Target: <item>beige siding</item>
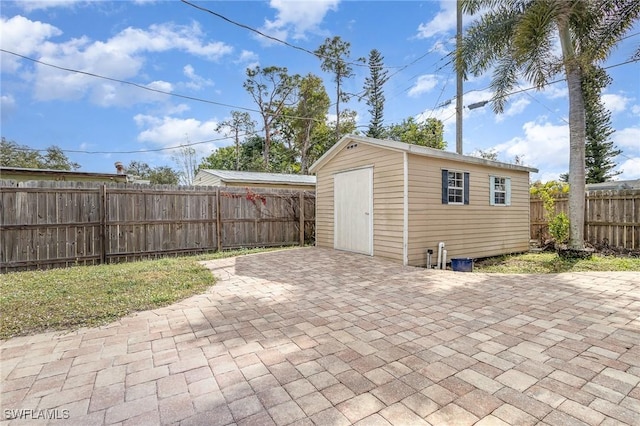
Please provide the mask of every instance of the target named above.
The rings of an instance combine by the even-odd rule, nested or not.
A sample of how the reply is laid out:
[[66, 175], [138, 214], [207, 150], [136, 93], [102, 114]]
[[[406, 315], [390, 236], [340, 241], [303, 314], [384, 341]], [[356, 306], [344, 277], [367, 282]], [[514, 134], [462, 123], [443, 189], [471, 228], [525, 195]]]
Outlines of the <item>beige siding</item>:
[[[445, 242], [449, 260], [453, 257], [468, 257], [477, 258], [528, 250], [529, 232], [529, 191], [528, 172], [516, 171], [413, 155], [409, 155], [409, 234], [408, 249], [409, 265], [426, 265], [426, 249], [433, 249], [436, 255], [439, 242]], [[441, 204], [441, 169], [457, 170], [470, 173], [469, 205], [453, 205]], [[490, 206], [490, 175], [511, 177], [511, 206]]]
[[194, 185], [203, 186], [220, 186], [221, 184], [220, 178], [211, 174], [204, 172], [199, 172], [194, 180]]
[[370, 145], [359, 143], [357, 147], [349, 149], [345, 147], [317, 172], [316, 205], [316, 246], [332, 248], [334, 244], [334, 198], [333, 175], [337, 172], [369, 166], [373, 166], [373, 255], [402, 262], [403, 198], [403, 153]]

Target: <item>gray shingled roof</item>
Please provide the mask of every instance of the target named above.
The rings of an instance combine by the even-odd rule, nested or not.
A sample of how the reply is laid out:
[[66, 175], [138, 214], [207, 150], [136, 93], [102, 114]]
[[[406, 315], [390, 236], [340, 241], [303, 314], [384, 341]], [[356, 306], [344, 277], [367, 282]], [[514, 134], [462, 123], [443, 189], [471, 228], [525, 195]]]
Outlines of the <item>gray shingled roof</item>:
[[200, 170], [215, 176], [226, 182], [247, 183], [259, 183], [283, 184], [300, 185], [315, 185], [316, 181], [316, 177], [311, 175], [303, 175], [287, 174], [271, 173], [223, 170], [207, 169]]
[[640, 179], [633, 180], [611, 181], [601, 183], [589, 184], [586, 185], [586, 190], [613, 190], [636, 189], [640, 189]]

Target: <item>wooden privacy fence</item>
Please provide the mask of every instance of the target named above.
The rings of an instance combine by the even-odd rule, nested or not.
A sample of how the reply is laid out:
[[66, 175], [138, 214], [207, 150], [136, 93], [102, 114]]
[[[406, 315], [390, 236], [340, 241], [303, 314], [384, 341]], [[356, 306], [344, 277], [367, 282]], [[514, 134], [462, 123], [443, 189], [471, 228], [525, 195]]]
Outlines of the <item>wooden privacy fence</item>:
[[0, 181], [0, 270], [6, 271], [86, 264], [110, 263], [171, 255], [216, 251], [235, 248], [297, 245], [313, 242], [315, 221], [315, 192], [221, 187], [191, 187], [55, 182], [50, 181], [26, 182]]
[[[585, 204], [585, 240], [593, 244], [605, 244], [610, 246], [633, 250], [640, 249], [640, 190], [627, 190], [591, 191], [586, 193]], [[548, 225], [545, 215], [542, 201], [532, 197], [530, 207], [530, 235], [532, 239], [543, 240], [549, 238]], [[555, 209], [556, 213], [564, 212], [568, 214], [568, 201], [566, 197], [555, 199]]]

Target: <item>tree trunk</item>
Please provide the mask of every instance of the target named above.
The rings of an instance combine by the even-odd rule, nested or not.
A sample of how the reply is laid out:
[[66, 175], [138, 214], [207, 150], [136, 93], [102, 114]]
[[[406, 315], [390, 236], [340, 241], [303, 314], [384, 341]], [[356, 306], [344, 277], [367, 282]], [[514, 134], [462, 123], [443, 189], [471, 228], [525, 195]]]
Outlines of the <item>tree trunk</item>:
[[570, 235], [569, 248], [581, 251], [584, 247], [585, 185], [585, 133], [586, 124], [584, 99], [581, 82], [582, 78], [580, 66], [576, 59], [573, 45], [567, 22], [560, 21], [558, 25], [569, 95], [569, 123], [570, 139], [569, 176], [568, 182], [570, 187], [569, 196], [569, 207]]
[[341, 78], [339, 72], [336, 76], [337, 89], [336, 108], [336, 119], [335, 138], [335, 142], [336, 144], [340, 137], [340, 133], [339, 126], [340, 118], [339, 114], [340, 112], [339, 108], [340, 100], [340, 92], [341, 94], [340, 84]]
[[271, 133], [270, 126], [265, 119], [265, 137], [263, 151], [263, 155], [264, 167], [265, 171], [269, 171], [269, 161], [270, 141], [271, 143], [270, 136], [270, 131]]
[[308, 156], [308, 152], [310, 144], [310, 136], [312, 124], [310, 120], [307, 120], [305, 127], [305, 131], [303, 143], [301, 149], [301, 174], [307, 174], [308, 170], [308, 166], [307, 162]]
[[238, 171], [240, 170], [240, 147], [239, 134], [239, 130], [236, 126], [235, 131], [235, 137], [236, 157], [236, 165], [235, 170]]

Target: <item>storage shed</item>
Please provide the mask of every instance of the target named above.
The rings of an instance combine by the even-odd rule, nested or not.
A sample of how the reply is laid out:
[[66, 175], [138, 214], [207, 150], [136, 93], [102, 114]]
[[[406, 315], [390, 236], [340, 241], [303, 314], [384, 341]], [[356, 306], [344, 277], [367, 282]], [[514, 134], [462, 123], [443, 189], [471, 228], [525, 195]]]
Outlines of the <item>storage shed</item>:
[[212, 169], [200, 169], [194, 179], [194, 185], [205, 186], [223, 186], [242, 187], [265, 188], [315, 191], [316, 177], [309, 175], [303, 175], [272, 173], [220, 170]]
[[414, 266], [425, 266], [427, 259], [427, 250], [431, 248], [437, 255], [438, 243], [444, 242], [449, 258], [458, 257], [476, 258], [527, 251], [529, 240], [529, 173], [538, 170], [520, 165], [509, 164], [388, 140], [349, 135], [344, 137], [309, 168], [317, 176], [316, 195], [316, 246], [331, 248], [378, 256]]

